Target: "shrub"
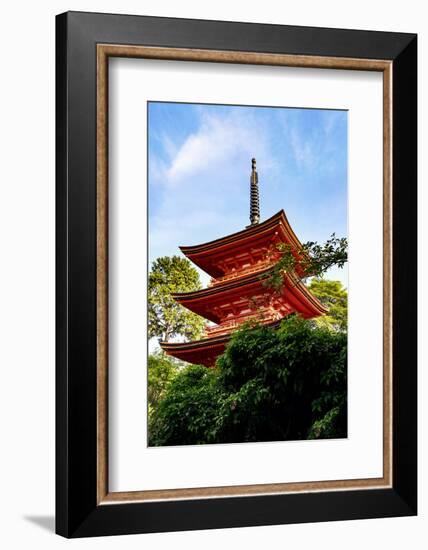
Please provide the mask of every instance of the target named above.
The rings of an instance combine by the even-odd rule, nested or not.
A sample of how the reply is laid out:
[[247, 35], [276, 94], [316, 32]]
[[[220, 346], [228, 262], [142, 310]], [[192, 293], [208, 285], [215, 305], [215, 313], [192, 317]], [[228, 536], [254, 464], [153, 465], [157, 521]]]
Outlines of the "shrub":
[[292, 440], [347, 437], [346, 376], [347, 341], [346, 334], [333, 331], [293, 315], [283, 320], [278, 328], [245, 325], [233, 335], [223, 355], [219, 358], [215, 370], [197, 366], [188, 367], [178, 374], [170, 385], [153, 416], [152, 445], [165, 445]]

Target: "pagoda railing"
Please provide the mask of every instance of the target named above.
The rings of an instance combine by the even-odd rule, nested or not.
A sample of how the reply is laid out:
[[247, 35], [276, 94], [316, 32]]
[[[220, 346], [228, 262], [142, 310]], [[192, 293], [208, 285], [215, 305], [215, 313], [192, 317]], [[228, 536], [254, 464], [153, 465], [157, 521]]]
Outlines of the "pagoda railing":
[[215, 285], [228, 281], [241, 278], [242, 277], [250, 274], [259, 272], [273, 265], [274, 265], [275, 261], [269, 260], [271, 261], [266, 261], [250, 266], [247, 268], [237, 269], [228, 273], [221, 277], [211, 279], [207, 287], [217, 286]]
[[247, 321], [254, 320], [258, 320], [262, 323], [266, 323], [275, 321], [280, 319], [282, 316], [276, 312], [261, 312], [261, 313], [243, 316], [239, 318], [235, 318], [228, 321], [225, 321], [218, 325], [213, 326], [209, 326], [205, 328], [206, 337], [210, 337], [219, 336], [219, 335], [229, 333], [238, 328]]

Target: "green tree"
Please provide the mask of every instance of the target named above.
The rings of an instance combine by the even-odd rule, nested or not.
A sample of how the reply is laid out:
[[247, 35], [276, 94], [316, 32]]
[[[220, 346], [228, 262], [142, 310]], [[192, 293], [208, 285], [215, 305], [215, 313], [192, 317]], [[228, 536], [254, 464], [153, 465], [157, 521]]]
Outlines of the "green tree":
[[274, 267], [271, 271], [264, 284], [278, 290], [282, 289], [284, 273], [294, 273], [301, 279], [305, 279], [308, 277], [322, 277], [331, 267], [336, 266], [342, 269], [347, 261], [347, 251], [348, 243], [345, 237], [339, 238], [333, 233], [330, 237], [324, 244], [320, 244], [310, 241], [302, 245], [301, 249], [295, 249], [290, 244], [280, 243], [276, 246], [276, 250], [280, 252], [280, 257]]
[[217, 422], [217, 438], [223, 442], [285, 440], [296, 440], [321, 437], [346, 437], [346, 335], [316, 325], [295, 315], [291, 315], [284, 319], [278, 329], [262, 326], [240, 330], [234, 334], [224, 354], [218, 360], [221, 384], [228, 394], [227, 399], [223, 401]]
[[189, 311], [179, 304], [173, 299], [170, 294], [198, 290], [202, 288], [198, 273], [187, 259], [176, 256], [169, 257], [165, 256], [154, 261], [149, 275], [148, 288], [148, 322], [149, 338], [157, 337], [167, 341], [176, 336], [181, 336], [190, 340], [199, 338], [203, 330], [205, 323], [204, 319]]
[[179, 366], [177, 362], [170, 358], [162, 352], [156, 352], [148, 356], [148, 396], [149, 416], [151, 416], [172, 380], [177, 374], [179, 370]]
[[214, 369], [209, 369], [203, 366], [191, 365], [178, 373], [171, 383], [164, 397], [153, 412], [151, 423], [149, 439], [149, 445], [153, 446], [199, 444], [213, 442], [213, 428], [215, 421], [217, 409], [221, 394], [221, 388], [218, 383], [218, 372]]
[[346, 334], [319, 327], [314, 322], [292, 315], [283, 320], [278, 329], [261, 325], [246, 325], [234, 333], [223, 355], [218, 359], [216, 368], [188, 367], [178, 374], [169, 386], [154, 415], [151, 445], [162, 445], [288, 440], [319, 438], [346, 437], [347, 432], [346, 391], [346, 377], [347, 343]]
[[319, 278], [313, 278], [310, 282], [308, 286], [310, 290], [320, 301], [324, 305], [328, 308], [328, 313], [317, 318], [316, 321], [318, 325], [334, 329], [334, 330], [346, 332], [347, 328], [347, 323], [348, 309], [347, 311], [348, 297], [347, 292], [340, 281], [336, 281]]

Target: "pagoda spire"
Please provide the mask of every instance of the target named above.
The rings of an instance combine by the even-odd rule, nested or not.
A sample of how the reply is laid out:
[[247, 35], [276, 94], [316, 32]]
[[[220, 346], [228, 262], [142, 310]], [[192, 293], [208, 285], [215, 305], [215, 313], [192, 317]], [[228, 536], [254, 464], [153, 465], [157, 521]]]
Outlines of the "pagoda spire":
[[250, 182], [250, 218], [251, 226], [259, 224], [260, 218], [259, 193], [258, 186], [258, 175], [256, 169], [256, 159], [252, 157], [252, 168]]

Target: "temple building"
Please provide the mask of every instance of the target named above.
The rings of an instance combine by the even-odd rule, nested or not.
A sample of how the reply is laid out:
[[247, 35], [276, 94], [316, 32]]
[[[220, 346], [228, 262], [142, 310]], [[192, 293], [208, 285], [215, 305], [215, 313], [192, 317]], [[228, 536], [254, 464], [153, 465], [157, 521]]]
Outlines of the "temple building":
[[214, 366], [217, 357], [223, 353], [232, 332], [244, 322], [255, 319], [261, 323], [276, 325], [283, 317], [295, 312], [306, 318], [313, 318], [326, 313], [326, 309], [302, 282], [296, 273], [282, 273], [283, 283], [279, 291], [266, 284], [266, 280], [281, 256], [278, 244], [285, 244], [297, 258], [301, 252], [302, 246], [292, 229], [283, 210], [260, 223], [258, 180], [255, 159], [252, 159], [252, 169], [250, 181], [250, 225], [238, 232], [206, 243], [192, 246], [181, 246], [180, 249], [187, 258], [212, 277], [207, 288], [191, 292], [173, 294], [174, 299], [186, 308], [210, 321], [201, 340], [188, 342], [160, 342], [162, 349], [168, 354], [181, 360], [210, 367]]

